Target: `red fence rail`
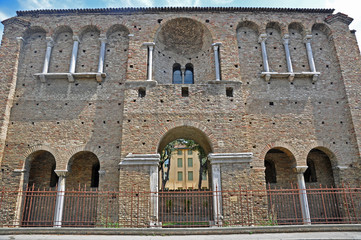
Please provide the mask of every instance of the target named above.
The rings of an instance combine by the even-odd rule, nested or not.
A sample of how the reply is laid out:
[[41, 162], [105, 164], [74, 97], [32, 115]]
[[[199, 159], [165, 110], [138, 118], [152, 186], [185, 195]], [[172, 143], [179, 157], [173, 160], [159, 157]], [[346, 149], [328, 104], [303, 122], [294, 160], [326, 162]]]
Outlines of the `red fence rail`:
[[[58, 225], [65, 227], [109, 227], [113, 228], [158, 226], [165, 227], [192, 227], [270, 225], [302, 224], [306, 221], [302, 215], [300, 197], [300, 188], [256, 190], [239, 187], [241, 188], [227, 191], [192, 190], [180, 191], [166, 191], [152, 192], [132, 189], [131, 191], [100, 191], [96, 189], [88, 189], [64, 192], [64, 203], [61, 222], [54, 223], [58, 192], [53, 189], [42, 190], [31, 188], [24, 191], [8, 191], [4, 189], [0, 191], [0, 226], [5, 227], [48, 227]], [[361, 223], [361, 188], [338, 187], [340, 188], [311, 188], [307, 189], [308, 204], [310, 212], [310, 220], [312, 224], [326, 224]]]

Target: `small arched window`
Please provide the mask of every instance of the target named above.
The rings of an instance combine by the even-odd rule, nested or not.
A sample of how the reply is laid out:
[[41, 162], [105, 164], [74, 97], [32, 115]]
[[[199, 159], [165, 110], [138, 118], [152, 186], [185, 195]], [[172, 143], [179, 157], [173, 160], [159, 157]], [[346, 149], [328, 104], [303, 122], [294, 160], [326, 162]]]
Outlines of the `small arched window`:
[[277, 179], [275, 166], [273, 162], [271, 161], [265, 160], [265, 177], [266, 183], [277, 183]]
[[96, 188], [99, 186], [99, 175], [100, 165], [99, 163], [95, 163], [92, 167], [92, 172], [91, 183], [91, 187]]
[[311, 159], [307, 160], [307, 165], [308, 167], [304, 173], [304, 178], [305, 182], [317, 182], [316, 170], [315, 167], [313, 160], [309, 160]]
[[181, 65], [177, 63], [176, 62], [173, 66], [173, 84], [182, 84], [182, 78]]
[[194, 74], [193, 65], [191, 63], [187, 63], [185, 69], [184, 84], [193, 84], [194, 82]]

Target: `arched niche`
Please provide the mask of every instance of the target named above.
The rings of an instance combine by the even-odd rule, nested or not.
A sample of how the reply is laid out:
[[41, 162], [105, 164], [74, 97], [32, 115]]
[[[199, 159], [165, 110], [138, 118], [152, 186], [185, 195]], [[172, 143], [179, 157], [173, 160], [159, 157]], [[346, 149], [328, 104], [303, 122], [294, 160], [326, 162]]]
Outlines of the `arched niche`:
[[262, 57], [261, 48], [258, 42], [259, 32], [259, 27], [256, 23], [249, 21], [246, 21], [239, 23], [236, 30], [238, 47], [238, 51], [240, 64], [240, 68], [242, 79], [246, 79], [250, 80], [254, 77], [257, 71], [255, 70], [262, 71]]
[[266, 169], [265, 170], [265, 178], [266, 182], [270, 184], [271, 187], [283, 187], [287, 188], [291, 187], [291, 184], [297, 184], [297, 178], [296, 174], [293, 169], [295, 167], [296, 163], [294, 156], [288, 149], [280, 147], [276, 147], [269, 150], [265, 156], [264, 160]]
[[202, 83], [215, 79], [214, 60], [214, 54], [212, 48], [213, 39], [209, 30], [204, 25], [197, 21], [189, 18], [175, 18], [163, 24], [157, 32], [155, 39], [155, 48], [153, 56], [154, 79], [161, 84], [172, 84], [172, 69], [174, 63], [179, 63], [183, 68], [188, 63], [192, 64], [194, 68], [194, 83]]
[[324, 148], [314, 148], [308, 153], [307, 158], [307, 162], [308, 168], [304, 174], [306, 184], [316, 186], [314, 187], [319, 187], [320, 185], [325, 186], [334, 186], [335, 184], [333, 171], [333, 167], [331, 161], [332, 156], [334, 156], [328, 149]]
[[79, 36], [80, 41], [79, 46], [77, 58], [76, 68], [76, 72], [97, 72], [98, 68], [99, 55], [100, 49], [100, 33], [99, 29], [94, 26], [85, 26]]
[[320, 80], [326, 80], [327, 73], [332, 74], [336, 80], [338, 78], [334, 75], [339, 73], [339, 67], [333, 42], [330, 28], [325, 24], [321, 23], [317, 23], [312, 26], [312, 50], [314, 58], [316, 70], [321, 73]]
[[75, 189], [82, 188], [80, 189], [91, 188], [97, 188], [99, 185], [99, 175], [100, 163], [98, 157], [94, 153], [87, 151], [82, 151], [73, 155], [70, 159], [68, 163], [68, 171], [69, 173], [66, 179], [66, 189]]
[[27, 157], [25, 161], [25, 165], [24, 186], [27, 186], [31, 188], [34, 186], [35, 189], [46, 189], [50, 187], [55, 187], [57, 183], [58, 178], [54, 171], [56, 167], [56, 161], [54, 156], [49, 152], [44, 150], [40, 150], [31, 154]]
[[279, 72], [287, 72], [287, 66], [284, 47], [283, 44], [282, 33], [280, 24], [276, 22], [269, 22], [266, 26], [266, 30], [267, 38], [266, 43], [268, 58], [269, 65], [270, 71]]
[[32, 27], [25, 32], [24, 37], [24, 49], [23, 47], [24, 55], [23, 53], [24, 58], [22, 60], [23, 64], [19, 64], [19, 78], [21, 79], [23, 75], [27, 79], [32, 79], [33, 74], [37, 73], [42, 72], [43, 65], [46, 52], [47, 45], [46, 38], [46, 32], [43, 28], [39, 27]]
[[72, 29], [68, 26], [61, 26], [56, 29], [55, 30], [53, 36], [54, 46], [52, 50], [51, 58], [50, 59], [49, 72], [54, 73], [64, 73], [69, 71], [71, 55], [72, 54], [73, 42], [73, 33]]
[[106, 35], [107, 40], [104, 65], [104, 69], [107, 74], [107, 78], [111, 81], [113, 79], [117, 81], [120, 79], [124, 82], [126, 77], [126, 73], [128, 57], [129, 41], [129, 31], [126, 27], [122, 25], [117, 24], [110, 27], [107, 32]]
[[305, 33], [304, 28], [302, 24], [298, 22], [294, 22], [290, 24], [289, 24], [288, 28], [289, 40], [289, 48], [292, 61], [293, 69], [294, 72], [306, 72], [310, 71], [307, 55], [307, 52], [306, 47], [304, 41]]

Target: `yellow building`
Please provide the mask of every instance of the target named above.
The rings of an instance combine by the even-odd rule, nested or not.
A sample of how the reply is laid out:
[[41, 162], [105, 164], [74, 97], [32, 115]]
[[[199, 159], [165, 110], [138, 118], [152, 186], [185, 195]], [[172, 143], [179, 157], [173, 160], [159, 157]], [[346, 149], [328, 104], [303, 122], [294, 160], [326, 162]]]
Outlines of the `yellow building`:
[[[170, 163], [167, 160], [164, 164], [164, 178], [166, 175], [169, 167], [169, 178], [165, 185], [165, 189], [173, 190], [178, 189], [198, 189], [199, 177], [200, 163], [198, 153], [198, 151], [193, 151], [190, 149], [183, 147], [179, 147], [173, 151], [171, 156]], [[208, 178], [207, 173], [202, 173], [202, 189], [209, 189]], [[162, 179], [160, 179], [160, 188], [162, 188]]]

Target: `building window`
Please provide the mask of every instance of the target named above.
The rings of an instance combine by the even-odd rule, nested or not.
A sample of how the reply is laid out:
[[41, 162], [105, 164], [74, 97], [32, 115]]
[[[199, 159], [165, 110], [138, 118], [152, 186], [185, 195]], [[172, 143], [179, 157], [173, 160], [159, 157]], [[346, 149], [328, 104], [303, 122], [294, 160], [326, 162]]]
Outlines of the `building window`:
[[191, 63], [187, 63], [185, 69], [184, 84], [193, 84], [194, 82], [194, 78], [193, 65]]
[[188, 167], [193, 167], [193, 158], [188, 158]]
[[308, 168], [307, 169], [304, 173], [304, 176], [305, 182], [317, 182], [316, 170], [315, 169], [314, 162], [311, 160], [307, 160], [307, 164]]
[[192, 155], [193, 154], [192, 150], [188, 150], [188, 155]]
[[101, 164], [97, 163], [93, 165], [92, 170], [91, 187], [96, 188], [99, 186], [99, 175], [100, 165]]
[[193, 181], [193, 171], [189, 171], [188, 174], [188, 181]]
[[271, 161], [265, 160], [265, 177], [266, 183], [275, 183], [277, 182], [276, 175], [276, 171], [274, 163]]
[[182, 165], [183, 162], [183, 159], [182, 158], [178, 158], [177, 161], [177, 167], [183, 167], [183, 163]]
[[55, 163], [52, 167], [51, 173], [50, 186], [51, 187], [56, 187], [56, 186], [58, 182], [59, 177], [58, 176], [55, 172], [55, 168], [56, 166]]
[[173, 84], [182, 84], [182, 78], [181, 65], [177, 63], [176, 62], [173, 66]]
[[183, 176], [182, 171], [180, 171], [177, 173], [178, 177], [178, 181], [183, 181]]
[[177, 153], [177, 155], [182, 155], [182, 151], [180, 150], [178, 150]]

